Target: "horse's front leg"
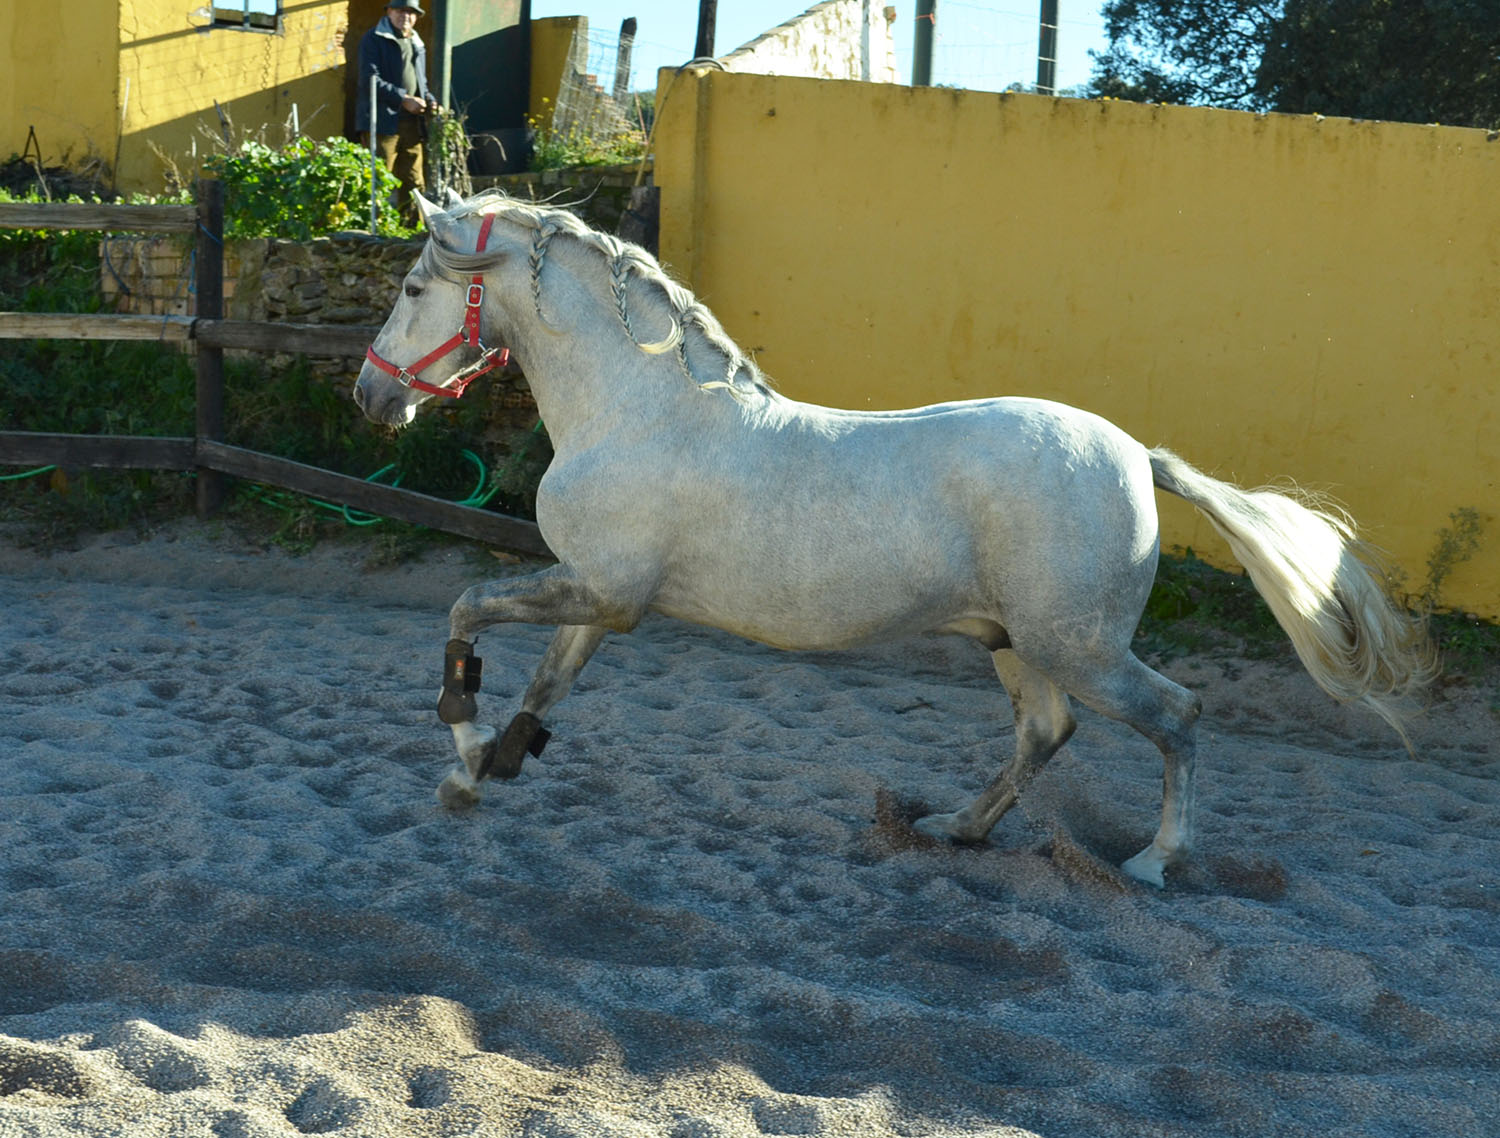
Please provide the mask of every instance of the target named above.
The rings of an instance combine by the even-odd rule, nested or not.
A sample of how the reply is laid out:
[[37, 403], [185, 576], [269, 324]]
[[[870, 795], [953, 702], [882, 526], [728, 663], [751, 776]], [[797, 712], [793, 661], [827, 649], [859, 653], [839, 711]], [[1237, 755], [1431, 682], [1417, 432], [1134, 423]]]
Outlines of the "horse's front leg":
[[449, 774], [437, 789], [439, 800], [453, 809], [477, 805], [480, 782], [487, 777], [512, 778], [518, 775], [527, 752], [538, 756], [549, 735], [541, 725], [543, 718], [570, 690], [580, 671], [608, 631], [603, 627], [568, 625], [558, 629], [523, 698], [522, 707], [502, 736], [492, 727], [477, 725], [471, 719], [450, 724], [462, 765]]
[[[479, 798], [479, 783], [489, 776], [512, 778], [518, 774], [526, 753], [539, 754], [549, 734], [541, 727], [541, 718], [567, 694], [584, 665], [610, 629], [629, 630], [639, 618], [639, 610], [630, 604], [605, 602], [563, 565], [541, 573], [474, 586], [456, 602], [450, 615], [451, 636], [445, 658], [444, 684], [439, 697], [439, 717], [451, 727], [461, 763], [438, 787], [439, 800], [453, 808], [475, 805]], [[476, 724], [477, 704], [473, 694], [478, 687], [472, 650], [474, 636], [483, 628], [504, 621], [561, 625], [538, 667], [519, 712], [502, 735], [492, 727]]]

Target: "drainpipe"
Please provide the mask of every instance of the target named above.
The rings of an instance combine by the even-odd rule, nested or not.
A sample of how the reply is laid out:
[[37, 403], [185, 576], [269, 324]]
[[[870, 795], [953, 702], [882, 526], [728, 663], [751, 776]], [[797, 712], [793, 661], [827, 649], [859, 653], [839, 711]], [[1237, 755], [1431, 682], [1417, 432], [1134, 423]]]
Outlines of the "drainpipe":
[[370, 153], [370, 232], [373, 237], [377, 232], [377, 165], [378, 161], [377, 138], [377, 104], [376, 69], [372, 68], [369, 101], [369, 129], [368, 133]]

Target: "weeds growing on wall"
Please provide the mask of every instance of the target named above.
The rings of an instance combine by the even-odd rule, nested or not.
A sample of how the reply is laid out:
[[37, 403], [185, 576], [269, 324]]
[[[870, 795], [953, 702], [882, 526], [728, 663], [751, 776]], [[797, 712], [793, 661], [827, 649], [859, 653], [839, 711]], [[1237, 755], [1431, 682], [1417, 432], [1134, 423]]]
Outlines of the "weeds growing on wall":
[[1493, 674], [1500, 666], [1500, 627], [1471, 615], [1444, 609], [1443, 588], [1454, 569], [1472, 557], [1482, 547], [1483, 523], [1478, 510], [1472, 507], [1462, 507], [1449, 513], [1449, 524], [1438, 529], [1427, 563], [1427, 576], [1417, 598], [1422, 610], [1430, 614], [1429, 622], [1446, 670], [1464, 675]]
[[645, 131], [631, 130], [617, 134], [597, 133], [584, 124], [574, 124], [558, 130], [547, 123], [546, 110], [540, 115], [528, 115], [527, 122], [531, 135], [532, 150], [529, 167], [533, 172], [584, 166], [617, 165], [638, 161], [648, 151]]
[[1433, 549], [1427, 561], [1427, 576], [1420, 597], [1423, 607], [1430, 612], [1441, 607], [1443, 587], [1454, 569], [1472, 557], [1479, 550], [1482, 525], [1478, 511], [1471, 507], [1462, 507], [1449, 514], [1449, 524], [1438, 531]]
[[[466, 112], [440, 109], [435, 113], [427, 115], [427, 130], [425, 166], [430, 189], [448, 188], [467, 198], [474, 191], [468, 171], [468, 156], [472, 147], [466, 126]], [[436, 192], [431, 196], [440, 201], [441, 195]]]

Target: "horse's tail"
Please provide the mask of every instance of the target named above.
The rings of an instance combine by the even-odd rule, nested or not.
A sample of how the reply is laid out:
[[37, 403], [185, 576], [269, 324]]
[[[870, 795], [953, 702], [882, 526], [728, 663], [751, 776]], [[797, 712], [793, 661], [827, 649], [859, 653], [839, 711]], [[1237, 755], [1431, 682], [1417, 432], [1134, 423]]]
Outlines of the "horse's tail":
[[1436, 675], [1435, 654], [1423, 626], [1395, 601], [1387, 584], [1347, 519], [1273, 489], [1247, 491], [1207, 476], [1170, 451], [1160, 448], [1149, 451], [1154, 484], [1198, 508], [1221, 534], [1282, 627], [1312, 678], [1337, 701], [1363, 703], [1390, 724], [1410, 748], [1403, 726], [1403, 704]]

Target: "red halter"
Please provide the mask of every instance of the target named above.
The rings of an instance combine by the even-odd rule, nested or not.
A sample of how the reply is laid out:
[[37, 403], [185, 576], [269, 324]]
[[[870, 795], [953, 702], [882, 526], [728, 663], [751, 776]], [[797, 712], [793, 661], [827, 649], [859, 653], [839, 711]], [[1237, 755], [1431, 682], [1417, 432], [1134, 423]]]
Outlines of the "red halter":
[[[405, 386], [430, 394], [454, 398], [460, 397], [471, 382], [486, 372], [505, 365], [510, 357], [508, 348], [485, 348], [480, 335], [481, 308], [485, 291], [482, 274], [474, 274], [467, 289], [462, 329], [453, 336], [413, 364], [406, 367], [399, 367], [378, 355], [372, 345], [366, 352], [366, 359], [380, 370], [390, 375]], [[415, 374], [464, 345], [476, 346], [482, 350], [479, 359], [467, 367], [460, 370], [438, 385], [431, 384], [417, 378]], [[485, 250], [495, 214], [484, 214], [477, 244], [478, 253]]]

